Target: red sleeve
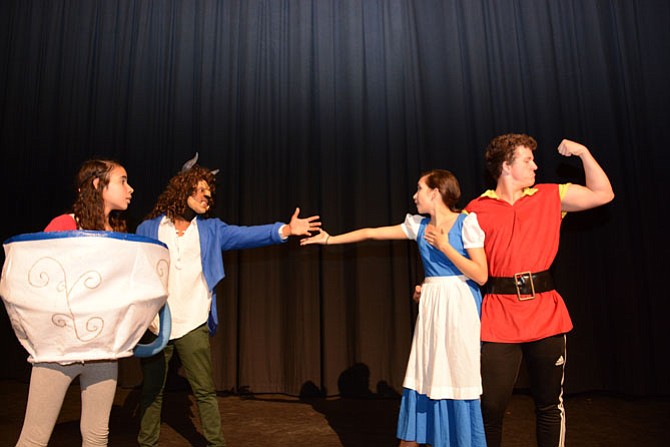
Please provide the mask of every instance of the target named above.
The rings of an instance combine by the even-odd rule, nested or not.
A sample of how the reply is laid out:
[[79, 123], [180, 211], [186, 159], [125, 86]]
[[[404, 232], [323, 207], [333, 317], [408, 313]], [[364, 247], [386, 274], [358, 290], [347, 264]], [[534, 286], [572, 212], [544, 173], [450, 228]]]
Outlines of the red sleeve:
[[68, 214], [64, 214], [54, 218], [47, 226], [44, 230], [45, 232], [66, 231], [77, 230], [77, 224], [75, 220], [72, 215]]

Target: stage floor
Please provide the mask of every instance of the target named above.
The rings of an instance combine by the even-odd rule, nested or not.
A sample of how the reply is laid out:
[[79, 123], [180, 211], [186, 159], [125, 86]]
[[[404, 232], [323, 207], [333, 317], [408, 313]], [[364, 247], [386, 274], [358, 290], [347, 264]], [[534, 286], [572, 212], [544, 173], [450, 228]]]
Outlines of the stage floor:
[[[395, 428], [399, 400], [390, 398], [345, 399], [341, 398], [315, 399], [302, 399], [281, 395], [260, 394], [247, 396], [223, 395], [219, 397], [224, 432], [229, 447], [259, 446], [326, 447], [396, 447]], [[568, 428], [566, 443], [569, 447], [670, 446], [670, 399], [631, 399], [599, 393], [567, 397], [565, 402]], [[204, 441], [200, 434], [192, 396], [185, 391], [168, 391], [165, 396], [164, 413], [160, 445], [164, 447], [205, 446]], [[126, 447], [136, 445], [138, 389], [118, 388], [110, 422], [110, 447]], [[28, 387], [26, 383], [6, 380], [0, 382], [0, 390], [3, 404], [0, 408], [0, 446], [13, 446], [20, 432]], [[534, 446], [534, 421], [532, 399], [525, 394], [515, 394], [509, 407], [505, 422], [504, 447], [519, 447]], [[49, 447], [71, 447], [81, 445], [78, 422], [80, 410], [78, 384], [74, 384], [69, 390]]]

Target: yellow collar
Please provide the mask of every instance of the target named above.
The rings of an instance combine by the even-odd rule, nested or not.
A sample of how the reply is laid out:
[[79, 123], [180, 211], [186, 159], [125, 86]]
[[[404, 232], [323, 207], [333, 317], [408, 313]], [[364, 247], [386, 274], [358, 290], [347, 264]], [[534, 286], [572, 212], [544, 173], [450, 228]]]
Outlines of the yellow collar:
[[[486, 197], [494, 199], [501, 200], [497, 195], [495, 191], [496, 190], [489, 189], [484, 192], [481, 196], [482, 197]], [[539, 189], [535, 188], [528, 187], [523, 189], [522, 194], [524, 196], [531, 196], [535, 194], [538, 190]]]

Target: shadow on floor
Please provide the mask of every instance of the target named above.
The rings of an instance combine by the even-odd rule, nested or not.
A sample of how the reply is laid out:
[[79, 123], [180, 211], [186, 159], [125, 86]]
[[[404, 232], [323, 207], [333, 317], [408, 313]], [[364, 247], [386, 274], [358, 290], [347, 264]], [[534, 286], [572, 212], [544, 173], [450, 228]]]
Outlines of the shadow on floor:
[[[230, 447], [261, 446], [286, 447], [377, 447], [396, 446], [395, 431], [399, 399], [395, 397], [381, 397], [376, 393], [364, 398], [344, 397], [331, 398], [315, 397], [293, 397], [275, 394], [237, 395], [221, 395], [219, 399], [224, 433]], [[567, 427], [566, 445], [573, 447], [622, 447], [642, 445], [652, 447], [670, 445], [670, 398], [629, 398], [602, 393], [591, 393], [566, 397]], [[160, 446], [167, 447], [204, 446], [193, 398], [184, 390], [166, 391]], [[23, 382], [0, 380], [0, 396], [4, 404], [0, 409], [0, 446], [14, 445], [20, 432], [29, 385]], [[138, 389], [118, 388], [110, 424], [110, 447], [126, 447], [136, 445]], [[534, 420], [532, 399], [527, 395], [520, 393], [513, 396], [506, 415], [503, 447], [534, 447]], [[79, 386], [75, 383], [68, 392], [49, 447], [70, 447], [80, 445], [79, 424]]]

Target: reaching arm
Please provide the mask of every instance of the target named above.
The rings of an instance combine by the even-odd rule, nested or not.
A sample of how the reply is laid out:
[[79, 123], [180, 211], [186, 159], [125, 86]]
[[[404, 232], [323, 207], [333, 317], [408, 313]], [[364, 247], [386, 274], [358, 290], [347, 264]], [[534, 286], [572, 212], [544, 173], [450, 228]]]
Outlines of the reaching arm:
[[585, 210], [606, 204], [613, 200], [614, 194], [611, 184], [606, 174], [586, 147], [578, 143], [564, 139], [558, 147], [558, 152], [562, 155], [567, 157], [572, 156], [578, 156], [582, 161], [585, 173], [585, 186], [572, 184], [568, 189], [561, 201], [562, 207], [562, 211], [580, 211]]
[[365, 228], [356, 230], [338, 235], [330, 235], [325, 230], [321, 229], [319, 234], [301, 240], [301, 245], [319, 244], [324, 245], [330, 245], [354, 243], [366, 240], [406, 240], [407, 236], [402, 229], [401, 225], [390, 226], [371, 228]]
[[438, 231], [435, 227], [427, 227], [424, 238], [429, 243], [445, 254], [463, 274], [480, 285], [484, 285], [488, 279], [488, 270], [486, 256], [483, 248], [470, 248], [466, 249], [470, 259], [462, 255], [451, 246], [448, 239], [448, 234], [441, 230]]

